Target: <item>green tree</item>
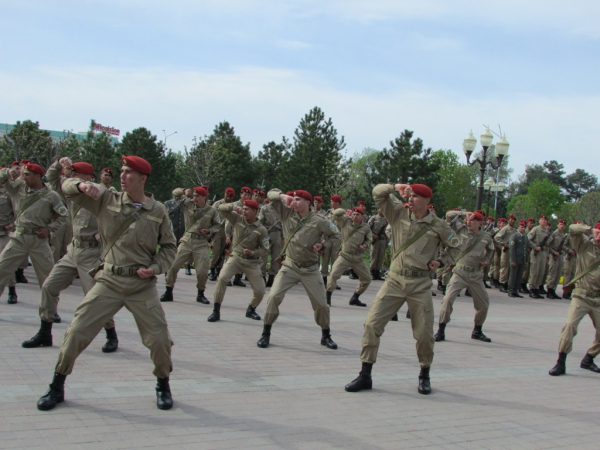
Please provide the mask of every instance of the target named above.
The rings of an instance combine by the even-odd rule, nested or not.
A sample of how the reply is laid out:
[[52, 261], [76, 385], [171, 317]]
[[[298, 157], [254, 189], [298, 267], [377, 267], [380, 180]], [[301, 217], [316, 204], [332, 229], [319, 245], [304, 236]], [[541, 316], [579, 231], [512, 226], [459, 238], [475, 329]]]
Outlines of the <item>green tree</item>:
[[[224, 158], [224, 152], [222, 146], [222, 139], [219, 137], [211, 137], [205, 136], [199, 139], [195, 137], [193, 146], [188, 150], [184, 148], [184, 159], [185, 167], [183, 180], [184, 186], [194, 186], [207, 185], [214, 191], [212, 188], [217, 180], [220, 180], [225, 169]], [[212, 195], [216, 195], [215, 191]]]
[[343, 207], [347, 207], [356, 206], [358, 200], [364, 200], [367, 204], [367, 214], [372, 214], [376, 213], [376, 206], [372, 197], [372, 192], [374, 185], [369, 181], [373, 173], [375, 164], [379, 156], [380, 151], [373, 148], [366, 148], [361, 152], [357, 153], [349, 160], [348, 175], [348, 182], [337, 192], [330, 192], [330, 194], [337, 194], [342, 196], [342, 203]]
[[121, 143], [118, 147], [118, 151], [119, 155], [128, 156], [132, 155], [141, 157], [148, 161], [152, 167], [152, 171], [148, 179], [146, 186], [146, 190], [153, 193], [157, 200], [164, 201], [171, 197], [172, 188], [178, 185], [180, 181], [176, 179], [176, 169], [177, 157], [170, 151], [166, 151], [163, 141], [157, 141], [157, 137], [145, 128], [141, 127], [125, 134]]
[[89, 129], [86, 138], [83, 142], [81, 150], [81, 160], [89, 163], [94, 167], [97, 176], [103, 168], [110, 168], [115, 175], [112, 183], [114, 187], [120, 190], [119, 176], [121, 164], [120, 158], [115, 145], [106, 132], [97, 132], [93, 130], [94, 120], [91, 120]]
[[294, 189], [304, 189], [315, 195], [324, 195], [327, 191], [327, 187], [331, 185], [333, 179], [339, 169], [339, 165], [343, 157], [342, 152], [346, 146], [343, 135], [340, 139], [331, 118], [325, 120], [325, 113], [318, 107], [314, 107], [301, 121], [294, 134], [294, 142], [286, 171], [289, 176], [289, 185]]
[[[440, 167], [437, 173], [438, 180], [437, 185], [437, 191], [432, 201], [436, 207], [438, 214], [443, 217], [444, 211], [458, 207], [472, 211], [475, 207], [477, 192], [477, 182], [478, 168], [474, 166], [470, 166], [461, 163], [458, 155], [450, 150], [438, 150], [432, 153], [432, 161]], [[484, 196], [485, 201], [488, 196]]]
[[285, 192], [292, 188], [289, 181], [289, 175], [285, 169], [289, 169], [289, 160], [291, 153], [292, 144], [284, 137], [282, 137], [282, 143], [277, 143], [273, 141], [263, 145], [263, 150], [259, 151], [257, 158], [255, 160], [255, 164], [257, 175], [257, 181], [256, 185], [265, 191], [272, 188], [278, 188]]
[[527, 194], [513, 197], [509, 203], [508, 207], [508, 211], [520, 218], [531, 217], [537, 217], [543, 214], [549, 217], [559, 212], [564, 204], [565, 198], [561, 191], [560, 187], [547, 179], [536, 181], [529, 186]]
[[582, 169], [576, 169], [576, 171], [566, 177], [567, 187], [569, 194], [569, 199], [577, 201], [585, 194], [591, 191], [599, 189], [598, 178], [594, 175], [590, 174], [586, 171]]
[[585, 193], [578, 201], [571, 203], [565, 203], [560, 213], [560, 218], [566, 219], [567, 223], [571, 223], [576, 220], [580, 221], [585, 224], [593, 226], [596, 223], [600, 221], [600, 192], [596, 191]]
[[420, 183], [428, 185], [435, 193], [437, 186], [437, 173], [440, 167], [439, 162], [432, 159], [432, 148], [424, 148], [423, 141], [419, 138], [412, 140], [413, 136], [413, 132], [409, 130], [404, 130], [399, 137], [390, 142], [391, 149], [384, 148], [379, 154], [373, 168], [373, 172], [370, 177], [370, 183], [375, 184], [388, 182], [413, 183]]
[[52, 155], [55, 147], [49, 132], [45, 130], [41, 130], [38, 122], [33, 122], [29, 119], [22, 122], [18, 121], [11, 130], [6, 133], [2, 142], [2, 152], [0, 160], [0, 165], [5, 166], [10, 165], [12, 161], [19, 161], [23, 159], [28, 159], [47, 168], [48, 155]]

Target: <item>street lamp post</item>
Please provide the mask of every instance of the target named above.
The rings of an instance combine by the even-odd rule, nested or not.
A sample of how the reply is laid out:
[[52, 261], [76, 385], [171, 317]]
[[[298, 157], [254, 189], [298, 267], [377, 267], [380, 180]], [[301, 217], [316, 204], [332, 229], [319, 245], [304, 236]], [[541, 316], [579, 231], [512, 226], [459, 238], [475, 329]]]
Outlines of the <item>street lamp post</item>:
[[498, 193], [500, 193], [504, 191], [506, 187], [505, 186], [503, 182], [499, 182], [499, 183], [493, 186], [493, 188], [495, 193], [495, 197], [494, 212], [496, 216], [497, 205], [498, 201]]
[[163, 129], [164, 137], [164, 143], [166, 147], [167, 138], [177, 133], [177, 131], [174, 132], [168, 135], [166, 135], [166, 131], [164, 130]]
[[486, 213], [486, 217], [490, 216], [489, 215], [490, 201], [490, 194], [495, 183], [494, 182], [493, 178], [489, 177], [486, 181], [483, 186], [485, 191], [487, 192], [487, 197], [486, 202], [487, 206]]
[[463, 149], [466, 155], [468, 165], [472, 166], [478, 163], [480, 168], [480, 175], [476, 205], [476, 209], [480, 211], [482, 203], [484, 190], [484, 178], [486, 167], [488, 164], [495, 170], [499, 168], [504, 157], [508, 152], [509, 144], [504, 135], [497, 143], [495, 147], [497, 163], [496, 166], [493, 161], [487, 161], [487, 152], [493, 141], [493, 136], [488, 127], [484, 133], [480, 136], [483, 149], [483, 153], [480, 159], [478, 158], [471, 162], [470, 158], [477, 144], [477, 140], [473, 135], [472, 130], [463, 142]]

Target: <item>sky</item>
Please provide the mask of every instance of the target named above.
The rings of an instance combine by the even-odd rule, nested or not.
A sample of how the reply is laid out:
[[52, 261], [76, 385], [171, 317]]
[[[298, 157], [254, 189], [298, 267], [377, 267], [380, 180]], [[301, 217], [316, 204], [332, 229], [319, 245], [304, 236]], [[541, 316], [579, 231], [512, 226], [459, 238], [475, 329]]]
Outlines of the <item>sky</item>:
[[32, 119], [44, 129], [86, 131], [91, 119], [126, 132], [143, 125], [176, 152], [192, 145], [194, 136], [209, 135], [218, 123], [227, 120], [255, 155], [269, 141], [281, 142], [282, 135], [291, 138], [302, 117], [318, 105], [346, 140], [348, 157], [367, 148], [383, 149], [406, 128], [422, 139], [426, 148], [454, 150], [465, 160], [461, 143], [471, 129], [477, 138], [488, 124], [495, 133], [503, 132], [510, 143], [509, 155], [514, 180], [528, 165], [554, 159], [563, 164], [568, 174], [580, 168], [600, 177], [600, 156], [595, 146], [600, 142], [600, 57], [600, 3], [596, 0], [546, 1], [396, 0], [206, 0], [140, 0], [70, 1], [0, 0], [2, 56], [0, 63], [0, 124]]

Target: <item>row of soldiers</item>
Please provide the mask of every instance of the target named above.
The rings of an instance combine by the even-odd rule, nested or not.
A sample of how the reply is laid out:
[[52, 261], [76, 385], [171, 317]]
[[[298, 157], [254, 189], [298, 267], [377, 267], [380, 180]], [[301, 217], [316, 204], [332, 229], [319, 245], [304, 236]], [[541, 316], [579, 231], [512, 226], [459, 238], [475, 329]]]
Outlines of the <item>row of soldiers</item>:
[[[284, 193], [275, 188], [266, 195], [266, 206], [249, 197], [256, 194], [246, 187], [239, 202], [223, 200], [217, 207], [208, 204], [208, 188], [194, 187], [191, 199], [183, 197], [177, 204], [184, 214], [185, 227], [178, 246], [167, 208], [143, 190], [152, 169], [148, 162], [136, 156], [122, 157], [121, 192], [90, 181], [95, 169], [86, 162], [74, 163], [65, 157], [54, 163], [46, 175], [54, 190], [42, 182], [43, 167], [26, 163], [14, 179], [16, 168], [0, 170], [0, 183], [4, 184], [14, 212], [14, 231], [0, 258], [0, 292], [9, 284], [15, 268], [27, 255], [31, 258], [42, 288], [40, 330], [24, 347], [52, 345], [50, 329], [57, 315], [58, 294], [78, 276], [90, 280], [86, 293], [64, 338], [50, 388], [38, 402], [38, 409], [49, 410], [64, 400], [64, 383], [78, 356], [103, 327], [114, 330], [114, 314], [124, 306], [134, 315], [144, 344], [149, 348], [157, 381], [157, 407], [170, 410], [173, 402], [168, 379], [172, 370], [171, 340], [164, 311], [156, 289], [157, 274], [165, 273], [167, 290], [162, 301], [169, 301], [180, 267], [193, 260], [198, 275], [198, 302], [208, 304], [204, 291], [210, 271], [218, 278], [210, 322], [218, 322], [226, 288], [232, 278], [247, 276], [254, 292], [245, 316], [260, 321], [256, 310], [271, 280], [258, 347], [267, 348], [287, 290], [301, 282], [313, 307], [315, 321], [322, 331], [320, 344], [332, 350], [338, 348], [330, 333], [330, 301], [342, 272], [352, 268], [360, 281], [349, 303], [362, 307], [359, 297], [375, 276], [366, 266], [362, 255], [379, 240], [387, 243], [387, 238], [376, 239], [360, 205], [348, 211], [333, 202], [329, 221], [309, 191], [297, 190]], [[375, 187], [372, 195], [379, 208], [378, 215], [387, 221], [391, 246], [389, 274], [373, 301], [365, 322], [361, 355], [362, 367], [359, 376], [345, 387], [350, 393], [372, 388], [371, 373], [384, 329], [404, 303], [408, 304], [420, 367], [418, 391], [422, 394], [431, 394], [430, 373], [435, 341], [443, 341], [456, 295], [465, 287], [472, 292], [477, 316], [471, 338], [490, 343], [481, 329], [490, 305], [482, 275], [494, 252], [492, 237], [482, 229], [484, 218], [480, 212], [466, 213], [466, 223], [441, 221], [429, 206], [433, 193], [426, 185], [382, 184]], [[600, 223], [593, 228], [579, 224], [569, 227], [577, 262], [572, 304], [559, 349], [559, 360], [550, 375], [565, 373], [565, 361], [580, 320], [588, 313], [597, 324], [600, 272]], [[48, 234], [66, 222], [71, 217], [73, 239], [65, 256], [46, 275], [43, 265], [49, 255]], [[453, 268], [440, 314], [438, 334], [433, 334], [432, 273], [445, 267]], [[267, 281], [264, 263], [273, 245], [270, 233], [278, 223], [281, 227], [280, 250], [275, 260], [278, 267]], [[600, 373], [592, 359], [600, 352], [598, 335], [580, 367]], [[229, 254], [221, 268], [218, 263], [223, 254], [215, 243], [222, 226]], [[272, 207], [274, 224], [266, 227], [267, 206]], [[324, 274], [323, 261], [328, 250], [333, 263]], [[339, 241], [339, 252], [332, 252]], [[408, 201], [404, 204], [394, 193]]]

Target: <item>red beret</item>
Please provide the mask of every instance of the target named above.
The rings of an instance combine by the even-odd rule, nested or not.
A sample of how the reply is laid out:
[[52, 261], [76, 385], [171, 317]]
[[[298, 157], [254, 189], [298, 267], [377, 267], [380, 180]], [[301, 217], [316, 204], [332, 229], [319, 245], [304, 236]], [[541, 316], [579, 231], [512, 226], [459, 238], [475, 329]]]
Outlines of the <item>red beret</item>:
[[366, 205], [366, 202], [364, 201], [358, 201], [357, 204], [360, 205]]
[[484, 212], [482, 211], [484, 210], [477, 210], [476, 212], [482, 215], [483, 216], [485, 216]]
[[201, 196], [206, 197], [208, 194], [207, 190], [203, 187], [194, 187], [193, 190], [195, 193]]
[[31, 162], [31, 161], [27, 159], [24, 159], [20, 161], [20, 164], [23, 165], [30, 164]]
[[428, 209], [435, 209], [435, 206], [433, 204], [429, 204], [428, 207]]
[[247, 193], [252, 194], [252, 190], [250, 188], [246, 187], [242, 187], [241, 190], [242, 193]]
[[354, 212], [359, 212], [359, 213], [364, 215], [364, 211], [363, 208], [359, 207], [355, 207], [351, 210]]
[[122, 164], [129, 167], [134, 170], [144, 175], [149, 175], [151, 172], [151, 165], [144, 159], [140, 157], [136, 156], [122, 156]]
[[266, 197], [265, 204], [270, 204], [270, 200], [267, 198]]
[[579, 221], [574, 221], [573, 224], [581, 224], [581, 222]]
[[413, 193], [417, 195], [418, 196], [426, 198], [432, 198], [433, 194], [431, 189], [427, 186], [423, 184], [411, 184], [410, 187]]
[[527, 224], [525, 220], [521, 220], [519, 223], [519, 226], [526, 226]]
[[338, 203], [341, 203], [342, 199], [340, 195], [332, 195], [330, 198], [330, 200]]
[[235, 192], [233, 188], [229, 187], [227, 189], [226, 187], [225, 193], [230, 195], [235, 196]]
[[517, 219], [515, 215], [511, 214], [509, 215], [509, 219], [515, 219], [515, 220]]
[[103, 172], [105, 172], [109, 174], [110, 174], [111, 177], [114, 177], [114, 175], [111, 169], [107, 167], [108, 168], [104, 168], [100, 171]]
[[256, 194], [260, 192], [260, 190], [258, 189], [254, 189], [253, 192], [253, 194]]
[[266, 197], [266, 195], [265, 191], [260, 191], [261, 198], [262, 197]]
[[494, 217], [490, 216], [488, 216], [487, 218], [488, 222], [490, 220], [494, 221], [495, 220]]
[[528, 218], [527, 221], [529, 223], [535, 223], [535, 220], [532, 218]]
[[92, 165], [86, 162], [77, 162], [72, 164], [72, 170], [79, 173], [84, 174], [94, 174], [94, 169]]
[[285, 195], [289, 196], [293, 196], [294, 194], [294, 192], [292, 191], [287, 191]]
[[13, 161], [11, 164], [11, 166], [19, 166], [20, 164], [20, 162], [18, 161]]
[[210, 191], [209, 186], [205, 185], [200, 186], [203, 188], [208, 192]]
[[257, 189], [255, 189], [253, 193], [256, 195], [259, 195], [261, 197], [265, 197], [265, 192]]
[[483, 215], [478, 212], [476, 212], [471, 215], [471, 220], [473, 220], [483, 222], [484, 218]]
[[599, 230], [600, 230], [600, 222], [599, 222], [595, 224], [594, 229]]
[[541, 218], [548, 220], [546, 216], [545, 215], [541, 215], [540, 214], [539, 219], [543, 219]]
[[500, 218], [496, 221], [499, 222], [507, 222], [507, 219], [503, 218]]
[[31, 172], [41, 175], [44, 175], [44, 169], [39, 165], [30, 163], [26, 165], [26, 169]]
[[300, 197], [309, 201], [312, 201], [312, 196], [309, 192], [302, 190], [295, 190], [293, 193], [294, 196]]
[[260, 207], [258, 203], [256, 201], [252, 200], [244, 200], [244, 205], [245, 205], [256, 210], [260, 209]]
[[323, 203], [323, 201], [322, 197], [318, 196], [314, 196], [314, 201], [317, 201]]
[[560, 219], [558, 222], [559, 224], [563, 224], [566, 225], [566, 221], [564, 219]]

